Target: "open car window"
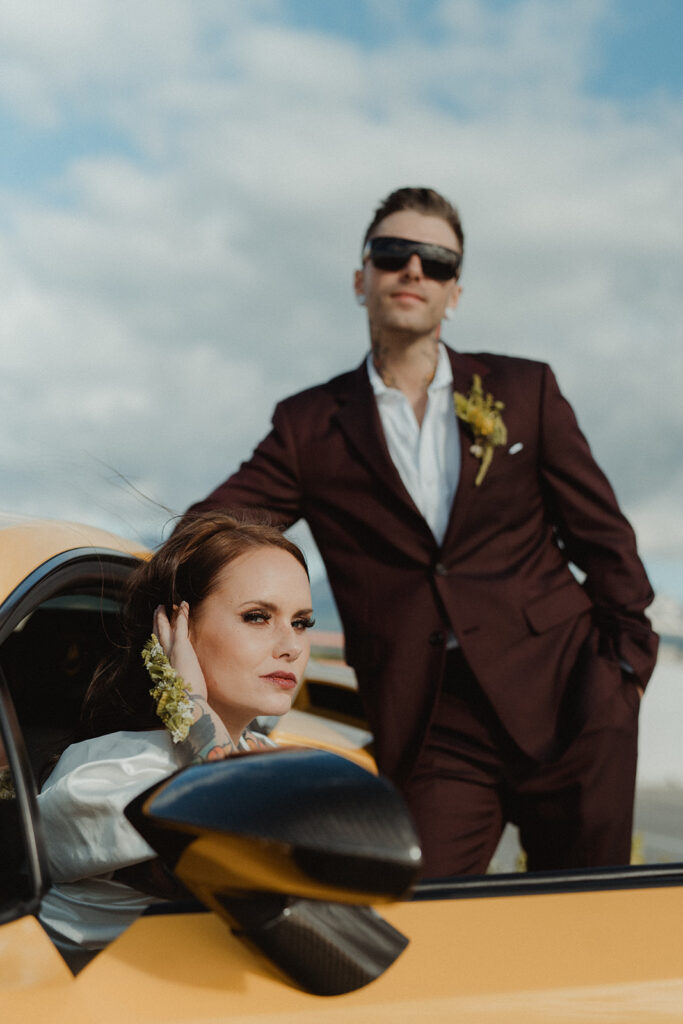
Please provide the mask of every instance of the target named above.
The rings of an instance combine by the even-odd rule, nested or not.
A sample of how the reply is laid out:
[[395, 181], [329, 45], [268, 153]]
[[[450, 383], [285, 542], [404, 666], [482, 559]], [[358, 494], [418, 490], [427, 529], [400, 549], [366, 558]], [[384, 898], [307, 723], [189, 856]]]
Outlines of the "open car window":
[[110, 645], [119, 596], [136, 559], [115, 552], [80, 549], [55, 556], [33, 571], [0, 605], [0, 924], [36, 912], [49, 883], [46, 853], [36, 805], [37, 778], [48, 762], [68, 744], [91, 673]]
[[50, 884], [46, 844], [37, 807], [36, 794], [55, 762], [73, 737], [83, 698], [97, 665], [111, 653], [117, 625], [120, 596], [136, 559], [111, 550], [79, 549], [54, 556], [35, 570], [0, 604], [0, 719], [2, 744], [0, 750], [0, 924], [35, 913]]
[[82, 700], [96, 667], [111, 651], [115, 636], [120, 593], [136, 560], [112, 553], [87, 551], [76, 551], [55, 558], [39, 568], [0, 607], [0, 662], [19, 721], [35, 777], [40, 781], [54, 759], [70, 741], [77, 721]]

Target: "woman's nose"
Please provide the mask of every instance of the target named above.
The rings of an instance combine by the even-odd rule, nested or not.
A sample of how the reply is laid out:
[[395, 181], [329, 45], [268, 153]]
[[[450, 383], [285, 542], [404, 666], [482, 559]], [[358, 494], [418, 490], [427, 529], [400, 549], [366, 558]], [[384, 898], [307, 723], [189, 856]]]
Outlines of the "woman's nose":
[[302, 651], [301, 639], [298, 633], [291, 628], [285, 628], [279, 633], [275, 643], [274, 656], [277, 658], [284, 658], [289, 661], [294, 661], [299, 657]]

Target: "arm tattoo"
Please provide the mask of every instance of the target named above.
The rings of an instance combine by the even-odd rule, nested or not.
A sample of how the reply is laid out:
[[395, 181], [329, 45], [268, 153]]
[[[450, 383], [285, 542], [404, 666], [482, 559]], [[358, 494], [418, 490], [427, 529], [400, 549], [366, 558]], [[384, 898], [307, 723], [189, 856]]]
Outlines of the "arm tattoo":
[[188, 762], [193, 763], [223, 759], [235, 753], [237, 749], [221, 720], [210, 708], [203, 698], [192, 694], [192, 699], [196, 717], [184, 742], [184, 746], [188, 754]]

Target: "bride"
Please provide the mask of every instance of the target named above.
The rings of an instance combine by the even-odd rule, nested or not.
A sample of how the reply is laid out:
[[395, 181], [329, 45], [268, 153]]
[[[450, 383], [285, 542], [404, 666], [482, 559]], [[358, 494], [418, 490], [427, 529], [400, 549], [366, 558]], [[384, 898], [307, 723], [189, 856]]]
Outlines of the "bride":
[[148, 562], [141, 563], [131, 576], [121, 615], [122, 638], [112, 659], [98, 670], [86, 695], [75, 738], [50, 773], [38, 797], [53, 883], [41, 906], [40, 921], [75, 971], [122, 931], [150, 904], [178, 895], [174, 881], [122, 813], [125, 806], [140, 793], [189, 762], [225, 758], [234, 752], [270, 747], [272, 742], [249, 727], [256, 715], [281, 715], [289, 710], [311, 650], [308, 631], [313, 624], [308, 574], [303, 553], [274, 527], [241, 523], [225, 512], [212, 512], [186, 518]]

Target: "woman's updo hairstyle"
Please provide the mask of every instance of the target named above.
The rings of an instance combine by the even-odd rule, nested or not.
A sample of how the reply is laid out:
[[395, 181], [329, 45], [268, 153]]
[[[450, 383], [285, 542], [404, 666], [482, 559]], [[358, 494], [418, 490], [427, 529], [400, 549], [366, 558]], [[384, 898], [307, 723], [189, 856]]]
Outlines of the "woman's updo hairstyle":
[[120, 634], [116, 642], [117, 650], [114, 656], [99, 667], [85, 696], [76, 738], [80, 740], [120, 730], [138, 731], [162, 728], [153, 700], [149, 695], [150, 681], [141, 659], [142, 647], [151, 634], [154, 611], [162, 604], [170, 619], [180, 603], [187, 600], [191, 615], [216, 588], [223, 569], [233, 561], [253, 549], [272, 547], [289, 552], [309, 575], [303, 552], [274, 526], [261, 523], [241, 521], [230, 513], [218, 510], [185, 515], [171, 535], [152, 556], [134, 569], [128, 581], [120, 614]]

